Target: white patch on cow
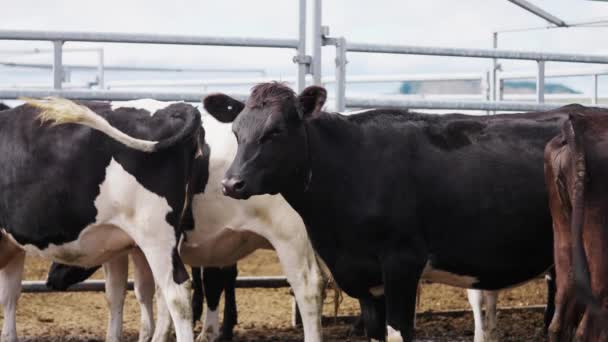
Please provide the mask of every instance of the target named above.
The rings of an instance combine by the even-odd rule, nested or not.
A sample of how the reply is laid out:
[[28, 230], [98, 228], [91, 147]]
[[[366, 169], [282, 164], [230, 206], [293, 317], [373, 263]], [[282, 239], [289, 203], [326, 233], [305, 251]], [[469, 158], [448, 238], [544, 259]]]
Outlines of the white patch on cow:
[[111, 101], [111, 109], [114, 110], [121, 108], [131, 108], [142, 109], [147, 110], [152, 117], [157, 110], [163, 109], [174, 103], [179, 103], [177, 102], [170, 102], [160, 101], [152, 99], [136, 99], [138, 100], [124, 101]]
[[110, 315], [108, 323], [108, 328], [106, 334], [106, 342], [120, 342], [122, 339], [122, 331], [123, 309], [127, 288], [128, 266], [128, 255], [121, 255], [113, 259], [103, 265], [104, 274], [107, 285], [105, 289], [106, 296], [110, 309]]
[[377, 285], [379, 286], [375, 286], [369, 289], [369, 293], [370, 292], [372, 296], [377, 297], [383, 296], [384, 294], [384, 285]]
[[389, 325], [387, 325], [387, 342], [403, 342], [403, 339], [400, 332]]
[[361, 114], [376, 110], [376, 108], [371, 108], [373, 109], [365, 109], [353, 111], [338, 112], [339, 114], [346, 115], [352, 115]]
[[2, 330], [0, 336], [0, 341], [5, 342], [17, 342], [16, 317], [17, 302], [21, 292], [21, 284], [25, 255], [24, 251], [20, 251], [12, 257], [4, 267], [0, 269], [0, 304], [3, 308], [3, 321]]
[[206, 312], [203, 327], [201, 333], [197, 339], [197, 342], [201, 341], [210, 342], [215, 342], [219, 338], [220, 332], [219, 311], [216, 307], [216, 310], [212, 310], [208, 307], [206, 307]]
[[[473, 312], [474, 318], [475, 333], [474, 334], [474, 342], [494, 342], [498, 341], [496, 311], [496, 305], [498, 293], [497, 291], [489, 291], [474, 289], [467, 289], [467, 296]], [[485, 315], [483, 309], [485, 306]]]
[[153, 310], [153, 299], [155, 291], [155, 286], [154, 279], [144, 255], [139, 248], [137, 248], [132, 250], [131, 255], [134, 267], [134, 289], [135, 295], [140, 305], [140, 321], [139, 342], [148, 342], [152, 339], [155, 328]]
[[210, 115], [203, 115], [203, 124], [206, 134], [206, 143], [210, 145], [211, 150], [208, 183], [204, 193], [195, 195], [192, 201], [195, 229], [186, 233], [186, 237], [180, 245], [180, 254], [185, 263], [196, 266], [229, 266], [258, 248], [274, 248], [277, 252], [284, 272], [294, 292], [301, 313], [306, 342], [322, 341], [320, 311], [322, 303], [322, 290], [323, 276], [305, 229], [304, 223], [297, 212], [279, 195], [268, 195], [254, 196], [247, 200], [236, 200], [223, 195], [221, 181], [235, 156], [237, 148], [237, 143], [229, 124], [221, 123]]
[[446, 271], [438, 269], [433, 268], [430, 262], [427, 262], [424, 269], [422, 274], [422, 278], [429, 281], [453, 286], [465, 288], [471, 288], [474, 286], [471, 286], [479, 280], [475, 277], [469, 276], [456, 274]]

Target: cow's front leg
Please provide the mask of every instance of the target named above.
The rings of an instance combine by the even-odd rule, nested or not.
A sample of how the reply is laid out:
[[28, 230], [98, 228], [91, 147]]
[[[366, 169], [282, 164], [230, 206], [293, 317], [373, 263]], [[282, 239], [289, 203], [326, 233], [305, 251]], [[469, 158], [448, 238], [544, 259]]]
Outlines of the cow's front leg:
[[149, 342], [152, 338], [155, 329], [153, 311], [153, 299], [155, 291], [155, 282], [148, 263], [140, 249], [134, 249], [131, 254], [132, 259], [134, 266], [134, 288], [136, 297], [139, 303], [141, 312], [140, 311], [141, 318], [139, 336], [138, 342]]
[[220, 336], [220, 340], [232, 340], [234, 327], [238, 322], [238, 313], [237, 309], [235, 287], [236, 289], [236, 281], [238, 274], [237, 264], [235, 264], [230, 266], [222, 268], [222, 276], [224, 292], [224, 315], [222, 325], [222, 331]]
[[123, 310], [127, 289], [128, 273], [128, 255], [124, 254], [116, 257], [105, 263], [103, 267], [106, 283], [105, 290], [106, 298], [110, 311], [106, 336], [106, 342], [119, 342], [122, 340]]
[[204, 291], [203, 291], [206, 302], [206, 308], [203, 323], [203, 328], [196, 340], [198, 342], [214, 342], [219, 339], [220, 332], [219, 313], [219, 304], [224, 287], [221, 272], [222, 274], [222, 269], [219, 267], [204, 267], [201, 275]]
[[417, 260], [408, 255], [395, 254], [386, 256], [383, 262], [383, 269], [384, 291], [386, 299], [387, 333], [387, 342], [411, 342], [414, 338], [414, 324], [416, 309], [416, 295], [421, 274], [424, 267], [424, 261]]
[[16, 312], [17, 304], [21, 291], [21, 283], [25, 257], [25, 252], [17, 249], [9, 258], [7, 253], [6, 261], [0, 271], [0, 304], [4, 309], [4, 320], [2, 330], [0, 337], [0, 342], [17, 342], [16, 319]]

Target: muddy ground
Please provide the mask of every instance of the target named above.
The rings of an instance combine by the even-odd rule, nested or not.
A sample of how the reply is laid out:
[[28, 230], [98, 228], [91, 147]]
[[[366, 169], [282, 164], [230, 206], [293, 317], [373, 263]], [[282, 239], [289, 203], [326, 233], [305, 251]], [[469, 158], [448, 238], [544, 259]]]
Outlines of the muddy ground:
[[[22, 341], [102, 341], [105, 335], [107, 314], [106, 302], [103, 293], [63, 293], [59, 294], [23, 294], [17, 312], [18, 333]], [[302, 330], [292, 328], [290, 324], [291, 310], [291, 298], [288, 288], [276, 289], [237, 289], [237, 299], [239, 322], [236, 328], [235, 341], [302, 341]], [[465, 290], [435, 284], [423, 285], [417, 325], [417, 337], [422, 341], [472, 341], [473, 331], [473, 321], [471, 312], [444, 312], [446, 311], [468, 309]], [[512, 309], [499, 311], [499, 328], [502, 341], [542, 341], [543, 313], [538, 309], [516, 309], [524, 306], [545, 304], [546, 288], [543, 280], [538, 280], [500, 294], [499, 307]], [[258, 251], [239, 264], [239, 275], [282, 275], [274, 251]], [[133, 293], [129, 291], [125, 311], [125, 341], [136, 341], [139, 324], [139, 309]], [[335, 322], [331, 318], [324, 326], [324, 336], [326, 341], [365, 341], [349, 335], [350, 324], [342, 320]], [[45, 279], [48, 266], [46, 261], [31, 258], [27, 260], [25, 278], [29, 280]], [[358, 313], [358, 303], [347, 296], [341, 303], [338, 316], [350, 316]], [[333, 305], [331, 295], [324, 307], [325, 316], [333, 316]], [[95, 278], [102, 278], [102, 273], [96, 273]], [[0, 312], [0, 322], [4, 318]]]

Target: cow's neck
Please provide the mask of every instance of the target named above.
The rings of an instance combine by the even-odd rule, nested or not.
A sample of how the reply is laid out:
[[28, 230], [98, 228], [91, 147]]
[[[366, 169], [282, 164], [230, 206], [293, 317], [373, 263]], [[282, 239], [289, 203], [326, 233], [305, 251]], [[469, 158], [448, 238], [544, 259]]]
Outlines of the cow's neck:
[[357, 163], [358, 147], [361, 141], [361, 131], [355, 126], [340, 116], [331, 116], [320, 118], [305, 123], [305, 166], [301, 169], [306, 171], [302, 173], [294, 185], [289, 190], [281, 192], [285, 197], [307, 222], [310, 214], [318, 215], [333, 212], [331, 206], [336, 203], [331, 199], [337, 194], [344, 195], [344, 189], [345, 175], [352, 171], [349, 167]]

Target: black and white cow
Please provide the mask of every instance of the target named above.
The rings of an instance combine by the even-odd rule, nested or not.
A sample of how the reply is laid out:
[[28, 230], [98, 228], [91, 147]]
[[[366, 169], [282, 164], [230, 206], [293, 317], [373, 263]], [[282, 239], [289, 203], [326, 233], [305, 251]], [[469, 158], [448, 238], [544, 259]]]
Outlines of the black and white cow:
[[[543, 150], [546, 143], [558, 133], [569, 107], [549, 112], [490, 116], [444, 115], [429, 115], [390, 110], [374, 110], [351, 116], [322, 112], [326, 91], [319, 87], [308, 87], [297, 97], [290, 88], [278, 83], [264, 83], [255, 87], [240, 114], [232, 110], [235, 100], [221, 93], [205, 98], [206, 110], [224, 122], [234, 121], [233, 128], [239, 144], [236, 156], [223, 181], [225, 194], [235, 198], [246, 199], [259, 194], [282, 194], [303, 219], [315, 250], [327, 264], [338, 284], [346, 293], [361, 300], [366, 308], [363, 318], [387, 322], [389, 336], [397, 340], [412, 341], [417, 285], [422, 276], [433, 281], [462, 287], [493, 290], [512, 286], [536, 277], [552, 265], [552, 229], [543, 177]], [[385, 339], [386, 329], [376, 329], [367, 333], [375, 339]]]
[[[193, 341], [191, 316], [189, 276], [177, 251], [178, 243], [182, 237], [183, 222], [187, 222], [188, 204], [195, 193], [202, 193], [208, 177], [208, 155], [204, 155], [204, 132], [198, 110], [187, 104], [174, 104], [150, 116], [150, 112], [132, 109], [112, 110], [109, 104], [92, 102], [81, 105], [61, 98], [47, 101], [32, 101], [27, 105], [0, 112], [0, 151], [3, 161], [0, 165], [0, 303], [4, 306], [4, 321], [1, 342], [17, 341], [15, 311], [21, 287], [21, 280], [25, 255], [30, 253], [71, 265], [88, 267], [114, 261], [116, 257], [137, 247], [143, 260], [150, 268], [174, 322], [178, 341]], [[159, 340], [164, 336], [154, 336]], [[113, 278], [111, 273], [105, 277]]]
[[[275, 249], [284, 272], [293, 290], [302, 318], [305, 342], [314, 342], [322, 340], [321, 321], [324, 275], [306, 232], [302, 219], [282, 196], [257, 196], [246, 201], [236, 200], [223, 195], [221, 181], [237, 152], [237, 142], [228, 124], [220, 122], [210, 116], [204, 116], [205, 139], [209, 147], [209, 180], [204, 192], [195, 194], [192, 199], [193, 229], [185, 231], [185, 237], [180, 245], [179, 254], [187, 265], [205, 267], [202, 282], [207, 291], [207, 311], [199, 341], [214, 341], [223, 336], [229, 337], [236, 318], [236, 304], [232, 305], [236, 269], [231, 266], [257, 249]], [[106, 272], [112, 274], [122, 274], [120, 283], [106, 277], [110, 315], [108, 336], [116, 336], [120, 331], [121, 315], [126, 285], [127, 261], [125, 256], [122, 261], [118, 260], [103, 266]], [[153, 283], [138, 281], [144, 279], [148, 269], [144, 263], [136, 263], [135, 291], [142, 310], [140, 341], [149, 341], [145, 338], [154, 327], [151, 311]], [[86, 278], [91, 273], [85, 270], [72, 270], [68, 279], [62, 279], [65, 273], [50, 274], [48, 278], [61, 287]], [[158, 318], [154, 334], [162, 335], [170, 331], [170, 321], [161, 302], [158, 308]], [[140, 100], [112, 104], [116, 106], [132, 106], [138, 108], [164, 107], [168, 103], [151, 100]], [[226, 290], [226, 303], [231, 305], [220, 332], [218, 304], [221, 287]], [[232, 110], [241, 111], [237, 101]], [[219, 280], [225, 283], [217, 287]]]

